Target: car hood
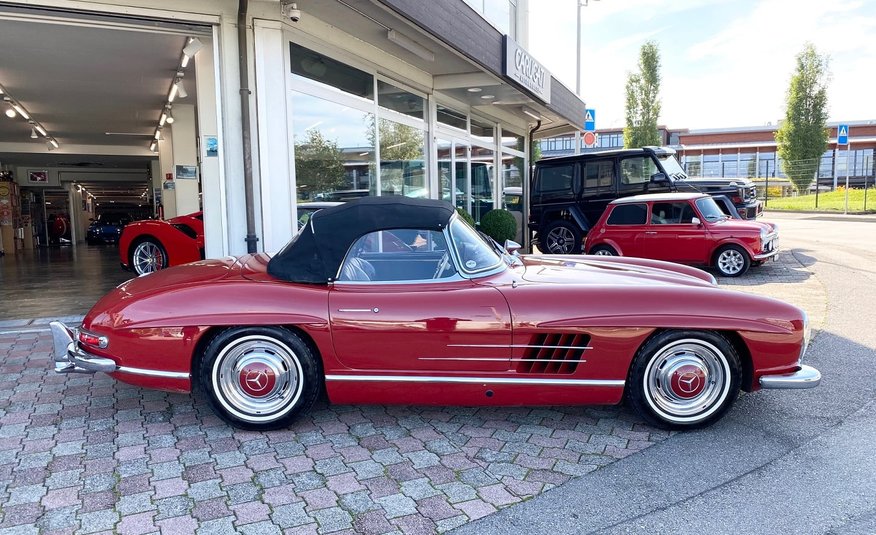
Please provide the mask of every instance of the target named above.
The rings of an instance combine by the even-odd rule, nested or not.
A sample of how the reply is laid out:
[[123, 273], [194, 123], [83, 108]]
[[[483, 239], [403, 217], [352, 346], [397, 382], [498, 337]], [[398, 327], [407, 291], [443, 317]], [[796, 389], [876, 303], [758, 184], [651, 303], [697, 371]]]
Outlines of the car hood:
[[534, 283], [606, 285], [648, 285], [716, 286], [715, 280], [713, 276], [699, 269], [666, 262], [638, 258], [554, 255], [521, 256], [524, 266], [523, 280]]
[[759, 233], [763, 228], [768, 233], [773, 233], [776, 229], [776, 225], [765, 221], [732, 219], [732, 218], [710, 223], [711, 227], [722, 231], [741, 232], [749, 231], [750, 232]]

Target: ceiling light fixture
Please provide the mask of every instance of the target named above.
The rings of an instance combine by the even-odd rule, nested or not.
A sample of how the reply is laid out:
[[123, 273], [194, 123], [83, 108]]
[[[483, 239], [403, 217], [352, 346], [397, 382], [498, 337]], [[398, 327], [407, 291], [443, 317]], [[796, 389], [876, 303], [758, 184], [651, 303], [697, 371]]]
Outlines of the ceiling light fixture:
[[481, 95], [480, 99], [490, 100], [495, 98], [495, 95], [485, 94], [487, 95]]
[[472, 88], [468, 88], [467, 91], [473, 93], [477, 93], [482, 91], [482, 89], [478, 87], [470, 87]]
[[60, 148], [59, 147], [59, 145], [57, 141], [53, 138], [49, 138], [49, 143], [56, 149]]
[[434, 63], [435, 57], [434, 52], [412, 39], [390, 28], [387, 32], [387, 39], [401, 47], [411, 52], [421, 58]]
[[[2, 85], [0, 85], [0, 95], [3, 95], [2, 100], [8, 106], [4, 113], [8, 117], [12, 119], [20, 115], [28, 124], [31, 128], [30, 139], [37, 139], [39, 134], [49, 139], [46, 129], [33, 119], [30, 114], [20, 102], [16, 101]], [[58, 148], [57, 141], [55, 141], [51, 149]]]
[[536, 111], [526, 106], [521, 106], [521, 112], [530, 117], [536, 120], [541, 120], [541, 118], [540, 114]]
[[161, 141], [161, 134], [160, 130], [164, 127], [173, 123], [174, 119], [171, 113], [171, 105], [177, 97], [181, 99], [186, 98], [188, 94], [183, 83], [183, 78], [185, 75], [185, 68], [189, 65], [190, 61], [200, 50], [206, 46], [198, 37], [188, 37], [185, 44], [182, 49], [179, 63], [174, 76], [171, 81], [167, 99], [160, 113], [157, 126], [153, 138], [150, 142], [150, 150], [156, 153], [157, 145], [157, 141]]

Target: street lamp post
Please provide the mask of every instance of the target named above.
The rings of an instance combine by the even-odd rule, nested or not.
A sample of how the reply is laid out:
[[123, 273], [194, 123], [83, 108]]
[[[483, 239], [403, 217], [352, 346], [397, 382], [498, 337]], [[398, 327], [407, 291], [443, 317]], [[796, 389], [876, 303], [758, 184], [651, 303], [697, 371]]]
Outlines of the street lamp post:
[[[576, 27], [577, 31], [576, 62], [576, 94], [580, 99], [581, 95], [581, 12], [581, 8], [588, 6], [590, 0], [577, 0], [577, 23]], [[574, 153], [579, 155], [581, 148], [581, 125], [577, 126], [575, 134], [575, 148]]]

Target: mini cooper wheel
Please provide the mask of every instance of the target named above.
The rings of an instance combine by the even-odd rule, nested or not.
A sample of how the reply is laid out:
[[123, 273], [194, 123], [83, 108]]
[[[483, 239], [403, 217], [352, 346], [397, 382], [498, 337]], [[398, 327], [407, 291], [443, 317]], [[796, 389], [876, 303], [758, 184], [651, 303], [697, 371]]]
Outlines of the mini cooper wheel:
[[565, 221], [560, 220], [552, 223], [547, 226], [543, 232], [540, 232], [540, 245], [543, 246], [542, 252], [553, 254], [576, 254], [581, 252], [582, 246], [582, 234], [575, 224]]
[[212, 339], [205, 349], [199, 372], [199, 387], [206, 395], [214, 411], [224, 420], [237, 427], [255, 430], [266, 430], [284, 427], [312, 406], [320, 390], [320, 369], [313, 351], [298, 335], [280, 327], [241, 327], [225, 331]]
[[590, 253], [591, 255], [604, 256], [619, 256], [616, 250], [612, 247], [608, 245], [598, 245], [591, 248]]
[[751, 261], [746, 251], [737, 245], [726, 245], [718, 250], [715, 254], [715, 267], [722, 276], [729, 277], [736, 277], [746, 273], [750, 266]]
[[155, 272], [164, 269], [168, 266], [168, 256], [163, 246], [156, 240], [149, 238], [144, 238], [139, 240], [132, 246], [129, 259], [131, 267], [137, 275], [142, 275]]
[[686, 429], [705, 427], [717, 420], [728, 410], [737, 397], [741, 380], [741, 367], [738, 354], [728, 340], [717, 333], [705, 331], [667, 331], [654, 337], [644, 344], [637, 354], [630, 369], [627, 388], [627, 399], [642, 416], [651, 423], [665, 428]]

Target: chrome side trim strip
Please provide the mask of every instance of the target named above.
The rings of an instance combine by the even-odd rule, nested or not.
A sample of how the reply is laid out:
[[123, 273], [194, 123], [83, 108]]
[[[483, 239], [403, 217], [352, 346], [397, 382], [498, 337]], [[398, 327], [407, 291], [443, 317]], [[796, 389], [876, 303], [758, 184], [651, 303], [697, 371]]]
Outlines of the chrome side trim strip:
[[418, 360], [431, 361], [476, 361], [480, 362], [484, 361], [497, 362], [525, 362], [564, 363], [583, 363], [587, 361], [580, 359], [574, 360], [559, 360], [543, 359], [521, 358], [488, 358], [466, 357], [418, 357]]
[[594, 349], [590, 346], [566, 346], [544, 345], [509, 344], [448, 344], [447, 347], [458, 347], [481, 348], [528, 348], [551, 349], [581, 349], [585, 350]]
[[378, 375], [335, 375], [326, 375], [326, 381], [378, 382], [440, 383], [461, 384], [485, 384], [531, 385], [568, 386], [601, 387], [623, 387], [626, 380], [569, 379], [514, 378], [508, 377], [463, 377], [441, 376], [400, 376]]
[[178, 372], [173, 372], [145, 369], [135, 368], [123, 366], [118, 366], [117, 372], [139, 375], [157, 377], [175, 379], [190, 379], [190, 373]]

